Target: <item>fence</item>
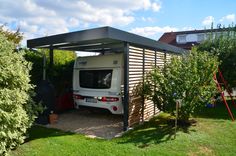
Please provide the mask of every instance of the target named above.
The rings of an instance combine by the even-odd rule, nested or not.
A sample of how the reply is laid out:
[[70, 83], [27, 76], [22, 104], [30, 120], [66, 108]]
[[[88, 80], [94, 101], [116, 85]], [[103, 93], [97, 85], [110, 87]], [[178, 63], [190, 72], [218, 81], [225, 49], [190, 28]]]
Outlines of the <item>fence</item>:
[[160, 67], [160, 68], [164, 67], [165, 63], [170, 61], [172, 55], [171, 53], [155, 51], [147, 49], [138, 48], [130, 45], [129, 50], [129, 125], [131, 126], [149, 119], [159, 112], [152, 101], [150, 100], [145, 99], [135, 93], [135, 87], [140, 84], [144, 81], [145, 74], [149, 71], [154, 67]]

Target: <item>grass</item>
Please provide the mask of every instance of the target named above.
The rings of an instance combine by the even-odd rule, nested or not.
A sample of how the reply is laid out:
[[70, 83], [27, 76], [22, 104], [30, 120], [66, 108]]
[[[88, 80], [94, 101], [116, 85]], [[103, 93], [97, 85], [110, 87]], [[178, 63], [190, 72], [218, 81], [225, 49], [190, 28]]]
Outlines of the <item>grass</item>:
[[[54, 129], [49, 129], [39, 126], [35, 126], [29, 131], [30, 137], [25, 143], [9, 154], [12, 156], [57, 156], [90, 155], [94, 156], [98, 155], [107, 156], [122, 155], [126, 156], [131, 155], [155, 155], [188, 155], [192, 156], [199, 155], [235, 155], [236, 151], [236, 122], [232, 122], [228, 116], [226, 108], [221, 104], [214, 108], [207, 108], [199, 113], [194, 119], [198, 122], [190, 127], [179, 127], [178, 130], [176, 139], [174, 139], [174, 130], [172, 123], [168, 122], [170, 117], [166, 114], [161, 115], [152, 119], [152, 120], [141, 125], [130, 131], [120, 138], [116, 138], [111, 140], [95, 139], [88, 138], [83, 135], [65, 132]], [[236, 110], [234, 107], [234, 113], [236, 116]]]

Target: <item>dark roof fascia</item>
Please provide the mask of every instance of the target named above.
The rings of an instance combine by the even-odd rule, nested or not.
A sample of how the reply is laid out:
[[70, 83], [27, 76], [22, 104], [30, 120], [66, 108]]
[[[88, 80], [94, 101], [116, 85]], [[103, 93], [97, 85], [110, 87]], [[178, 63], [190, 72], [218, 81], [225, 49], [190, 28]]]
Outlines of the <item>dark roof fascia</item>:
[[176, 53], [180, 53], [180, 54], [185, 50], [181, 48], [180, 48], [164, 43], [141, 36], [127, 32], [117, 29], [110, 27], [100, 27], [102, 28], [97, 28], [85, 30], [74, 32], [56, 35], [49, 36], [45, 37], [28, 40], [27, 41], [27, 46], [30, 48], [36, 48], [49, 47], [49, 45], [56, 46], [60, 45], [62, 43], [67, 43], [69, 44], [74, 43], [78, 43], [79, 44], [83, 42], [97, 41], [98, 42], [102, 41], [113, 42], [126, 42], [143, 47], [154, 50], [163, 50], [169, 52]]
[[56, 45], [62, 43], [76, 43], [86, 41], [94, 40], [98, 40], [98, 41], [102, 39], [108, 38], [107, 29], [106, 27], [100, 27], [102, 28], [97, 28], [85, 30], [73, 32], [61, 34], [49, 36], [33, 39], [27, 40], [27, 47], [32, 48], [40, 47], [46, 45]]

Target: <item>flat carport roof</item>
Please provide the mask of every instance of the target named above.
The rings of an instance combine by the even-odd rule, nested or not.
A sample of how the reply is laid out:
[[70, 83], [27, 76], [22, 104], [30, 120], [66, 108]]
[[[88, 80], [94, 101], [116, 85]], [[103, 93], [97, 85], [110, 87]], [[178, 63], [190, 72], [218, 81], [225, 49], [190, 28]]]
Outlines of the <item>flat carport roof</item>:
[[144, 37], [134, 34], [117, 29], [110, 27], [100, 27], [102, 28], [97, 28], [79, 31], [61, 34], [55, 35], [39, 38], [27, 40], [27, 48], [49, 48], [65, 50], [80, 51], [85, 51], [92, 52], [90, 51], [100, 52], [109, 51], [113, 52], [120, 51], [119, 49], [123, 47], [123, 43], [127, 42], [138, 47], [151, 49], [154, 50], [164, 51], [176, 53], [182, 53], [183, 49], [157, 41]]
[[129, 100], [129, 45], [133, 46], [152, 50], [178, 54], [180, 55], [184, 53], [186, 50], [151, 39], [134, 34], [117, 29], [110, 27], [100, 27], [102, 28], [97, 28], [67, 33], [49, 36], [35, 39], [27, 40], [27, 48], [46, 48], [50, 49], [50, 65], [53, 66], [53, 49], [66, 50], [76, 51], [93, 52], [97, 52], [101, 53], [110, 52], [112, 53], [117, 52], [124, 52], [124, 121], [123, 119], [124, 125], [124, 130], [127, 130], [128, 126]]

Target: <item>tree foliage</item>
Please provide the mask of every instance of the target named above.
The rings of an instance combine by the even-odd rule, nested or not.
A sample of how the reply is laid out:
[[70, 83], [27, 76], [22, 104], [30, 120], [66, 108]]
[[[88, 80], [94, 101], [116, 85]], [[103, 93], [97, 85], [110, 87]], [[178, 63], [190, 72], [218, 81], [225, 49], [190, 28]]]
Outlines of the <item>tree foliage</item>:
[[15, 32], [5, 29], [5, 25], [1, 25], [0, 28], [0, 34], [2, 34], [8, 39], [6, 40], [12, 41], [15, 45], [15, 46], [19, 45], [23, 38], [23, 34], [21, 32], [20, 34], [20, 29], [18, 28]]
[[219, 37], [214, 38], [210, 38], [204, 42], [197, 46], [197, 49], [201, 51], [208, 51], [209, 53], [218, 57], [221, 63], [219, 66], [219, 67], [222, 72], [224, 77], [227, 81], [230, 86], [232, 87], [236, 87], [236, 27], [231, 28], [225, 29], [226, 30], [221, 32], [223, 33], [219, 35]]
[[188, 55], [181, 57], [173, 57], [170, 63], [166, 64], [165, 68], [155, 68], [147, 74], [143, 90], [146, 97], [151, 99], [158, 108], [159, 110], [173, 114], [175, 113], [176, 101], [178, 99], [182, 99], [181, 106], [179, 113], [179, 118], [183, 120], [188, 120], [191, 114], [203, 107], [204, 107], [206, 103], [210, 101], [216, 90], [215, 84], [213, 80], [213, 74], [216, 72], [218, 64], [217, 58], [208, 54], [207, 52], [197, 51], [194, 48]]
[[27, 128], [29, 128], [34, 120], [36, 114], [38, 110], [32, 98], [34, 86], [30, 84], [30, 79], [29, 72], [31, 68], [31, 63], [25, 61], [23, 55], [23, 51], [19, 52], [15, 52], [15, 44], [7, 39], [5, 36], [0, 33], [0, 141], [0, 155], [4, 155], [9, 150], [15, 147], [23, 142], [24, 136], [26, 132]]

